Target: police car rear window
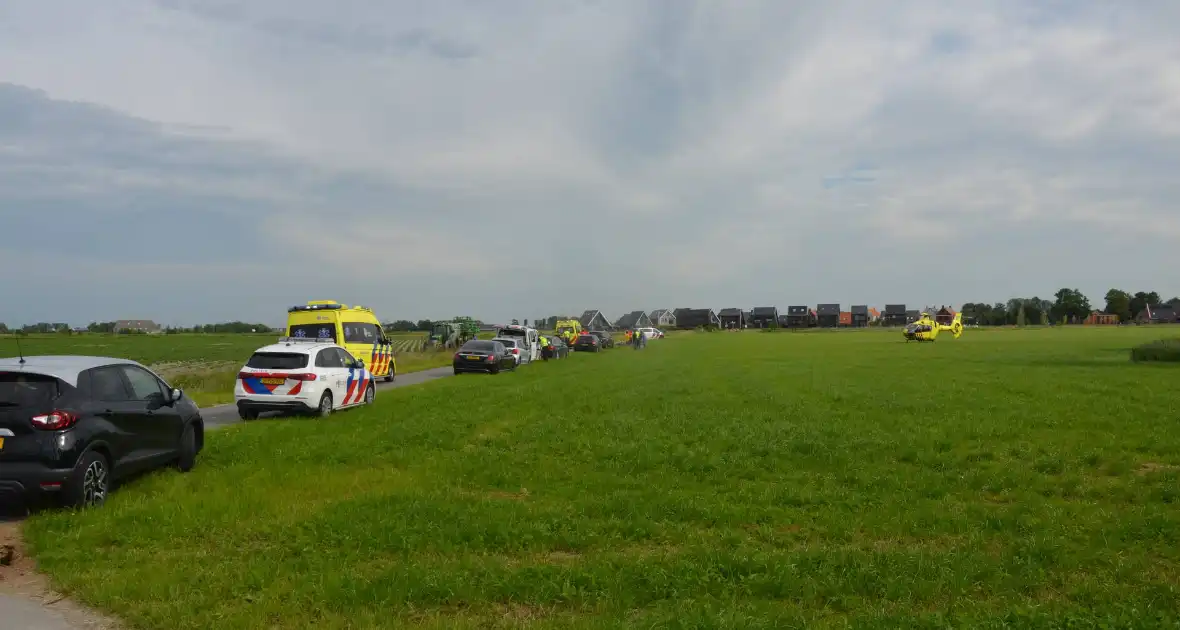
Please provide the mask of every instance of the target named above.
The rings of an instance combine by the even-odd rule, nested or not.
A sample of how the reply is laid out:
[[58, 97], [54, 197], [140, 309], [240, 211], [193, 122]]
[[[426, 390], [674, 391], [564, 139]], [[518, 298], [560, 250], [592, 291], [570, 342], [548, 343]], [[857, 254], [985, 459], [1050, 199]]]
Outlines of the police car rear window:
[[303, 324], [290, 326], [289, 336], [299, 338], [313, 338], [324, 339], [336, 342], [335, 326], [331, 324], [320, 323], [314, 324]]
[[344, 335], [345, 343], [366, 343], [371, 344], [376, 342], [378, 338], [378, 327], [370, 323], [343, 323]]
[[308, 364], [308, 355], [300, 353], [262, 352], [255, 352], [247, 362], [247, 367], [258, 369], [285, 370], [292, 370], [305, 368]]

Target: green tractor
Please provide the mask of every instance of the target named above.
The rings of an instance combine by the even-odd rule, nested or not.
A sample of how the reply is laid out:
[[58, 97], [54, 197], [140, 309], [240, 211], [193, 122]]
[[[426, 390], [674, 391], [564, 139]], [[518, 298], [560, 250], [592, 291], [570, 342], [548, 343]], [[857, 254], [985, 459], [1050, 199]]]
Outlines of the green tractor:
[[474, 338], [479, 331], [479, 327], [471, 317], [457, 317], [453, 321], [443, 322], [434, 322], [428, 334], [426, 347], [452, 349], [460, 346], [467, 341]]

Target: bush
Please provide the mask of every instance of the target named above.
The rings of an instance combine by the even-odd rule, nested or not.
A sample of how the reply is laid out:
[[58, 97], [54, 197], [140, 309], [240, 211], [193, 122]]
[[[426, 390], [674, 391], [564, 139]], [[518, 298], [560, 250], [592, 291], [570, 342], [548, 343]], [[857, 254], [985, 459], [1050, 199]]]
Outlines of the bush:
[[1168, 362], [1180, 362], [1180, 339], [1163, 339], [1141, 345], [1131, 350], [1131, 360], [1137, 362], [1157, 361]]

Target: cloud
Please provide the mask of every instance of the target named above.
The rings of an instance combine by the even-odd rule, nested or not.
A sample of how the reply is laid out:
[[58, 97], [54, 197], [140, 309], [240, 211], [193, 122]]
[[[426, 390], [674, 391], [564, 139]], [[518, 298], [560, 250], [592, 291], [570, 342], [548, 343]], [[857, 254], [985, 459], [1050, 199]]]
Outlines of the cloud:
[[[21, 300], [4, 300], [0, 320], [142, 317], [185, 323], [229, 318], [278, 319], [288, 303], [325, 297], [374, 305], [385, 318], [471, 313], [493, 320], [599, 308], [613, 315], [639, 308], [772, 304], [996, 301], [1075, 285], [1096, 299], [1112, 286], [1180, 294], [1168, 253], [1180, 232], [1175, 169], [1180, 150], [1180, 8], [1161, 1], [1028, 3], [1009, 0], [808, 3], [622, 0], [378, 2], [118, 0], [98, 4], [64, 0], [57, 3], [13, 3], [0, 8], [0, 251], [8, 262], [41, 258], [14, 282]], [[82, 313], [61, 287], [87, 295]], [[200, 297], [174, 299], [162, 286]], [[46, 261], [45, 241], [62, 253]]]

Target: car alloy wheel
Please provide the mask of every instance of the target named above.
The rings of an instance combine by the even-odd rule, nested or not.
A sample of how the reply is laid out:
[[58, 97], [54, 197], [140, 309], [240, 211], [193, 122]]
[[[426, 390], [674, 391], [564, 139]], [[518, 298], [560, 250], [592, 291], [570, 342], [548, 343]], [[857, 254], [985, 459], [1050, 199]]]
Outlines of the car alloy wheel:
[[365, 404], [373, 404], [375, 397], [375, 387], [370, 383], [367, 389], [364, 400]]
[[326, 417], [330, 415], [332, 411], [332, 397], [330, 392], [324, 392], [320, 399], [317, 412], [320, 417]]
[[83, 500], [81, 505], [86, 508], [101, 506], [105, 501], [107, 494], [109, 481], [105, 461], [99, 458], [90, 462], [84, 473], [82, 487]]

